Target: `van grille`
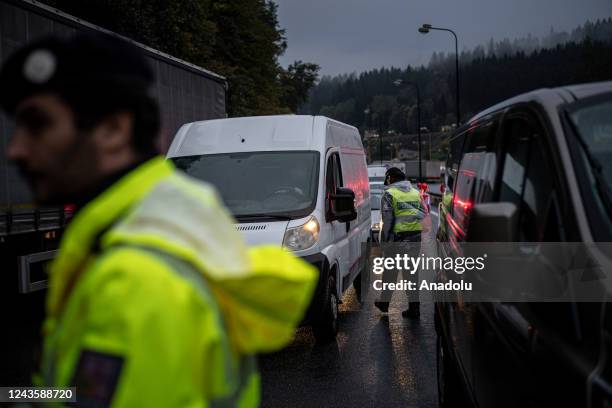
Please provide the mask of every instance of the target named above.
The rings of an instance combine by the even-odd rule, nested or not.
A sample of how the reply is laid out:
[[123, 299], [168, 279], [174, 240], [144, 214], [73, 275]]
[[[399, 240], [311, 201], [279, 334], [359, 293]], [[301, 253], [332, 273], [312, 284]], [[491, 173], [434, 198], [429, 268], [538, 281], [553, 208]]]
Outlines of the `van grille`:
[[267, 226], [266, 224], [260, 224], [258, 225], [237, 225], [236, 228], [239, 231], [248, 231], [261, 230], [265, 230]]

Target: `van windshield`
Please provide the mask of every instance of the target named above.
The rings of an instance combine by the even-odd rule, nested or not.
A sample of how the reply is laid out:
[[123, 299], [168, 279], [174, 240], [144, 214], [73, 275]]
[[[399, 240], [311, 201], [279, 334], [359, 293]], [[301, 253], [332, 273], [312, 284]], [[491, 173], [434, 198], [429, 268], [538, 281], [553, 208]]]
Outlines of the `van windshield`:
[[225, 204], [236, 218], [301, 218], [311, 213], [316, 203], [319, 162], [319, 153], [311, 151], [278, 151], [274, 152], [250, 152], [176, 157], [172, 159], [177, 168], [196, 178], [213, 184], [219, 192]]

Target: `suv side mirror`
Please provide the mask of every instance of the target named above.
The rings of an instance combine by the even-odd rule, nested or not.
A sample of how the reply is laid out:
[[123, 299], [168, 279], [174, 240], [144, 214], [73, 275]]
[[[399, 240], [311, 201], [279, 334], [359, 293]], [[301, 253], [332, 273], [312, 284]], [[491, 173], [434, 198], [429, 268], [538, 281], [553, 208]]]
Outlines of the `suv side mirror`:
[[495, 203], [481, 203], [474, 206], [471, 211], [467, 231], [466, 241], [471, 242], [514, 242], [516, 229], [518, 213], [516, 204], [508, 202], [497, 202]]
[[332, 221], [337, 220], [341, 222], [349, 222], [357, 218], [357, 214], [354, 201], [355, 199], [355, 195], [352, 189], [340, 187], [336, 189], [336, 193], [330, 195], [330, 213], [329, 220]]

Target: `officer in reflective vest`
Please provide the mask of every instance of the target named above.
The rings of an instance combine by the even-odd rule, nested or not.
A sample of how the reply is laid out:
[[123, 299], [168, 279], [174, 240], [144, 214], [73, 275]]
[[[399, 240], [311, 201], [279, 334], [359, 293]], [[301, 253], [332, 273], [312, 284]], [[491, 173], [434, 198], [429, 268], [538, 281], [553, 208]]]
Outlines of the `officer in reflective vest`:
[[76, 204], [78, 210], [64, 234], [58, 254], [50, 269], [46, 320], [43, 327], [44, 347], [40, 373], [34, 380], [36, 385], [55, 387], [75, 387], [78, 406], [149, 407], [254, 407], [259, 405], [259, 377], [255, 365], [254, 354], [278, 349], [290, 340], [310, 300], [318, 274], [314, 268], [278, 247], [247, 248], [213, 188], [176, 171], [172, 163], [156, 156], [155, 140], [160, 124], [159, 108], [153, 96], [154, 76], [143, 54], [121, 39], [99, 34], [79, 34], [67, 39], [47, 37], [26, 46], [10, 57], [0, 71], [0, 105], [15, 121], [15, 130], [6, 154], [17, 165], [30, 186], [37, 202], [44, 205]]
[[[417, 244], [402, 246], [406, 251], [417, 254], [420, 247], [421, 235], [423, 228], [421, 222], [426, 214], [419, 190], [413, 187], [401, 170], [395, 167], [390, 167], [385, 174], [385, 182], [386, 188], [381, 200], [381, 209], [383, 224], [381, 235], [381, 243], [389, 243], [408, 242]], [[420, 309], [418, 300], [409, 302], [409, 308], [401, 313], [405, 317], [416, 318], [420, 317]], [[374, 303], [381, 311], [387, 312], [390, 299], [389, 294], [383, 294], [383, 299]], [[386, 281], [395, 281], [397, 277], [397, 271], [389, 271], [382, 278]], [[409, 280], [418, 281], [418, 272], [413, 275], [408, 276]], [[392, 249], [397, 250], [399, 244], [388, 245]]]

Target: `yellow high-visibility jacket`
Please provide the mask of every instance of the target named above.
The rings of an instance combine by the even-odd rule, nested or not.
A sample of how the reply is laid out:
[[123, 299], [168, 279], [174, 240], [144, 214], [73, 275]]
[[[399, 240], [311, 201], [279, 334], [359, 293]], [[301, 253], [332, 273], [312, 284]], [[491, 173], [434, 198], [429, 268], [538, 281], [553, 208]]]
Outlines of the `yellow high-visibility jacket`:
[[259, 405], [259, 377], [254, 366], [254, 353], [277, 350], [290, 340], [308, 305], [316, 283], [317, 270], [281, 248], [267, 247], [248, 249], [213, 189], [177, 171], [170, 162], [156, 157], [133, 170], [79, 211], [65, 232], [58, 255], [51, 266], [46, 319], [43, 328], [45, 339], [41, 371], [37, 381], [42, 386], [77, 386], [77, 401], [111, 405], [115, 407], [192, 407], [229, 406], [251, 407]]
[[386, 191], [391, 197], [394, 218], [393, 229], [394, 233], [422, 231], [421, 221], [424, 217], [424, 209], [419, 191], [413, 188], [407, 191], [395, 187], [391, 187]]

